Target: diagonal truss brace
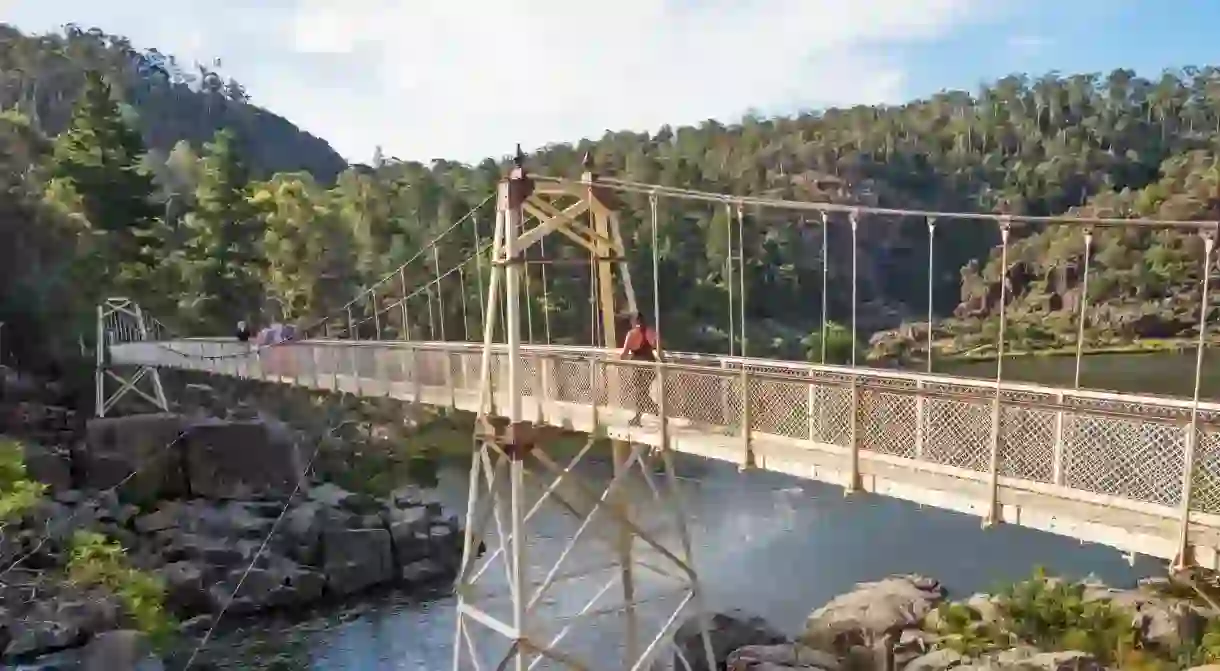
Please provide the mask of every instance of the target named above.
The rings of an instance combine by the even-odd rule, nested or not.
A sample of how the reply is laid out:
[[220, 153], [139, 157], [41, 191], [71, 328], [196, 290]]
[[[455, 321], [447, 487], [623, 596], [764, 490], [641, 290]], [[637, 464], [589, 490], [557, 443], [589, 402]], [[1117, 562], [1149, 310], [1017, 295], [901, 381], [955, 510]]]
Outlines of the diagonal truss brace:
[[[132, 393], [164, 412], [170, 410], [158, 370], [151, 366], [140, 366], [128, 377], [116, 371], [109, 358], [109, 347], [129, 342], [147, 342], [152, 340], [145, 315], [139, 305], [126, 298], [109, 298], [97, 307], [97, 317], [95, 349], [95, 415], [102, 418], [127, 394]], [[118, 388], [108, 395], [108, 381], [118, 382]], [[149, 381], [149, 390], [140, 389], [140, 382]]]
[[[712, 653], [697, 575], [691, 561], [690, 542], [668, 445], [659, 449], [670, 489], [663, 499], [647, 464], [654, 457], [645, 447], [616, 441], [613, 450], [614, 478], [604, 487], [592, 488], [576, 471], [594, 444], [593, 438], [565, 469], [544, 450], [548, 429], [523, 420], [520, 348], [520, 262], [526, 250], [553, 232], [566, 236], [591, 254], [600, 299], [597, 303], [607, 344], [615, 342], [615, 289], [611, 271], [616, 267], [629, 310], [637, 309], [614, 204], [605, 198], [590, 172], [581, 186], [537, 191], [519, 162], [510, 177], [501, 184], [491, 256], [492, 274], [488, 288], [478, 425], [471, 465], [463, 558], [457, 582], [458, 614], [454, 637], [453, 669], [533, 670], [543, 663], [569, 669], [609, 668], [603, 654], [584, 660], [566, 641], [578, 624], [591, 633], [599, 616], [614, 615], [625, 621], [622, 667], [640, 671], [652, 668], [688, 610], [699, 617], [705, 663], [712, 666]], [[545, 557], [554, 547], [533, 548], [531, 522], [546, 503], [580, 525], [556, 557]], [[599, 573], [612, 576], [575, 614], [552, 614], [561, 585], [574, 579], [599, 577]], [[638, 608], [670, 592], [679, 602], [662, 622], [650, 623], [646, 641]], [[643, 508], [623, 495], [623, 482], [638, 474], [655, 497]], [[503, 314], [508, 370], [492, 365], [498, 318]], [[667, 549], [665, 537], [650, 524], [670, 517], [681, 541], [681, 550]], [[593, 569], [567, 569], [577, 544], [592, 551]], [[563, 210], [539, 194], [577, 199]], [[522, 231], [526, 212], [540, 221], [532, 230]], [[599, 605], [612, 593], [622, 596], [609, 605]], [[567, 622], [557, 633], [548, 629], [555, 622]], [[588, 226], [576, 218], [588, 215]], [[540, 491], [537, 501], [525, 498]]]

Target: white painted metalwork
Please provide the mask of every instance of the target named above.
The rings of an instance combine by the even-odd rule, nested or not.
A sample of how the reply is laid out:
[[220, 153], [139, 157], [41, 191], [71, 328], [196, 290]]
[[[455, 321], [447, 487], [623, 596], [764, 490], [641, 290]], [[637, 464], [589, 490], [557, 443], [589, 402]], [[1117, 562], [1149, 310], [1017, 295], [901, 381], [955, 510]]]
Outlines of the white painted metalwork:
[[[102, 418], [115, 404], [129, 393], [135, 394], [162, 411], [168, 411], [168, 405], [158, 370], [155, 366], [137, 365], [129, 378], [115, 367], [123, 366], [122, 362], [116, 362], [108, 357], [108, 346], [126, 343], [156, 341], [167, 336], [161, 323], [146, 317], [139, 306], [126, 298], [109, 298], [97, 307], [95, 385], [95, 415]], [[108, 395], [107, 379], [117, 382], [119, 386], [113, 393]], [[138, 386], [147, 378], [152, 388], [147, 392]]]
[[[752, 447], [760, 467], [842, 485], [849, 480], [855, 458], [864, 490], [985, 517], [990, 508], [992, 407], [996, 381], [886, 370], [668, 352], [664, 368], [670, 446], [679, 451], [736, 463], [741, 461], [742, 369], [746, 370]], [[1005, 381], [1000, 390], [998, 482], [1001, 520], [1168, 559], [1177, 557], [1187, 440], [1193, 417], [1198, 427], [1190, 510], [1190, 534], [1197, 564], [1220, 565], [1220, 404], [1188, 399], [1074, 389]], [[478, 343], [309, 340], [260, 351], [230, 339], [191, 339], [165, 342], [127, 342], [110, 346], [112, 364], [177, 368], [342, 391], [477, 411], [482, 388], [476, 375], [484, 348]], [[607, 390], [635, 363], [613, 359], [613, 353], [598, 347], [520, 346], [522, 413], [546, 424], [660, 446], [660, 430], [654, 425], [628, 427], [634, 400], [610, 395]], [[497, 344], [488, 351], [492, 387], [484, 403], [499, 409], [508, 408], [506, 347]], [[316, 376], [302, 361], [317, 361]]]

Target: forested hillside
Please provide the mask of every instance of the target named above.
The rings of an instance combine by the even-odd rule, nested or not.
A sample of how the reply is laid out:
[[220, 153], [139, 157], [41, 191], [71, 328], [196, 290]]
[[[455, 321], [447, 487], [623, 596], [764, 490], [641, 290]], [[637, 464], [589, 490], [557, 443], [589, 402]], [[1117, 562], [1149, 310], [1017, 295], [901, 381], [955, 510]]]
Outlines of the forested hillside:
[[69, 24], [62, 34], [26, 36], [13, 27], [0, 22], [0, 108], [22, 113], [38, 131], [55, 136], [67, 127], [87, 71], [95, 71], [105, 76], [121, 104], [126, 119], [137, 126], [154, 157], [160, 160], [182, 139], [198, 146], [224, 128], [234, 133], [255, 173], [264, 177], [278, 171], [305, 170], [328, 182], [347, 166], [346, 162], [323, 140], [305, 133], [281, 117], [248, 103], [248, 96], [242, 84], [218, 72], [218, 64], [182, 64], [155, 49], [139, 49], [122, 36], [108, 34], [97, 28], [85, 30]]
[[[244, 90], [204, 74], [204, 89], [144, 71], [173, 61], [150, 51], [134, 60], [125, 40], [93, 31], [26, 39], [9, 30], [3, 54], [72, 52], [72, 85], [57, 85], [53, 68], [2, 69], [8, 111], [0, 121], [4, 190], [0, 198], [0, 235], [18, 242], [0, 251], [7, 320], [43, 323], [50, 306], [84, 330], [92, 301], [103, 293], [124, 292], [196, 329], [226, 329], [239, 317], [283, 311], [302, 322], [325, 314], [416, 252], [422, 243], [487, 197], [506, 166], [490, 159], [480, 164], [384, 162], [336, 173], [334, 162], [305, 160], [306, 138], [282, 143], [283, 131], [260, 133], [260, 119], [279, 119], [243, 103]], [[789, 117], [607, 134], [599, 140], [549, 146], [526, 158], [535, 173], [576, 176], [588, 151], [599, 172], [624, 179], [732, 193], [911, 208], [1043, 214], [1079, 211], [1198, 218], [1216, 216], [1216, 142], [1220, 135], [1220, 69], [1170, 71], [1152, 81], [1121, 69], [1107, 75], [1007, 77], [973, 94], [952, 91], [897, 107], [857, 107]], [[1165, 233], [1098, 233], [1089, 299], [1102, 304], [1089, 333], [1094, 342], [1189, 333], [1201, 246], [1195, 238]], [[745, 238], [750, 353], [803, 357], [814, 347], [821, 313], [821, 233], [817, 220], [747, 211]], [[667, 339], [676, 346], [725, 350], [728, 320], [723, 208], [662, 200], [660, 245]], [[1011, 325], [1019, 346], [1073, 339], [1081, 257], [1080, 232], [1020, 229], [1013, 250]], [[922, 220], [867, 218], [860, 227], [860, 336], [921, 319], [926, 309], [926, 226]], [[995, 228], [978, 222], [941, 220], [937, 228], [936, 312], [957, 317], [940, 326], [946, 347], [969, 347], [993, 329], [998, 269]], [[556, 267], [548, 275], [553, 332], [573, 343], [589, 338], [587, 269]], [[849, 318], [850, 232], [844, 220], [832, 220], [829, 313], [839, 323]], [[633, 266], [649, 278], [651, 254], [644, 197], [626, 196], [622, 210]], [[443, 286], [449, 335], [462, 333], [460, 284], [452, 279]], [[442, 270], [465, 258], [475, 245], [466, 228], [440, 258]], [[407, 280], [413, 288], [429, 278], [433, 267], [415, 264]], [[476, 221], [483, 238], [490, 234], [492, 212], [485, 206]], [[477, 284], [467, 275], [464, 287], [472, 307]], [[651, 282], [636, 282], [647, 305]]]

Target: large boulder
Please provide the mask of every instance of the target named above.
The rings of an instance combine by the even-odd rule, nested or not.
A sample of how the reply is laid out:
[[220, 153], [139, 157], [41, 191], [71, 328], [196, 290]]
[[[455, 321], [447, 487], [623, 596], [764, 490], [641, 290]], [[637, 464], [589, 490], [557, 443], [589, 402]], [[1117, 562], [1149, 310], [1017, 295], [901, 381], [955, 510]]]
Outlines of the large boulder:
[[81, 671], [162, 671], [163, 665], [160, 660], [151, 654], [151, 647], [145, 636], [139, 632], [130, 630], [117, 630], [100, 634], [94, 637], [84, 649]]
[[[789, 639], [759, 616], [738, 610], [712, 614], [708, 619], [708, 631], [716, 667], [708, 667], [698, 616], [687, 619], [674, 634], [674, 646], [690, 666], [690, 671], [714, 671], [723, 668], [732, 652], [747, 646], [766, 646], [786, 643]], [[681, 661], [675, 660], [675, 668], [686, 668]]]
[[191, 425], [185, 440], [186, 444], [185, 470], [189, 475], [189, 490], [193, 495], [213, 499], [239, 499], [260, 496], [284, 497], [296, 489], [302, 468], [296, 444], [289, 438], [275, 439], [265, 423], [257, 421], [202, 420]]
[[872, 647], [885, 636], [895, 636], [905, 629], [918, 626], [927, 614], [944, 599], [945, 591], [936, 579], [915, 575], [892, 576], [876, 582], [858, 584], [853, 591], [839, 596], [812, 613], [807, 620], [805, 633], [802, 640], [813, 647], [834, 651], [841, 654], [855, 646]]
[[186, 481], [179, 456], [182, 448], [183, 419], [179, 415], [166, 413], [90, 419], [86, 426], [86, 445], [77, 468], [85, 489], [107, 489], [123, 483], [133, 472], [137, 474], [124, 484], [120, 493], [124, 499], [138, 501], [152, 501], [180, 496], [187, 492]]
[[228, 605], [227, 612], [237, 615], [245, 615], [269, 609], [305, 605], [322, 597], [326, 581], [322, 574], [281, 557], [271, 557], [262, 565], [247, 570], [247, 566], [235, 567], [219, 582], [209, 587], [208, 591], [212, 604], [212, 612], [216, 612]]
[[73, 481], [71, 469], [71, 455], [67, 450], [47, 447], [28, 442], [23, 444], [24, 462], [28, 473], [31, 478], [47, 485], [49, 491], [54, 493], [70, 490], [73, 485]]
[[393, 579], [396, 573], [394, 565], [390, 535], [384, 528], [366, 528], [362, 529], [328, 529], [323, 534], [324, 563], [323, 567], [329, 590], [336, 595], [345, 596], [357, 593], [375, 585], [386, 583]]
[[1091, 584], [1086, 587], [1084, 597], [1086, 601], [1108, 600], [1113, 607], [1132, 614], [1133, 622], [1142, 639], [1156, 644], [1166, 650], [1197, 646], [1203, 635], [1208, 619], [1207, 615], [1187, 599], [1176, 598], [1157, 593], [1152, 589], [1142, 587], [1134, 590], [1117, 590], [1098, 584]]

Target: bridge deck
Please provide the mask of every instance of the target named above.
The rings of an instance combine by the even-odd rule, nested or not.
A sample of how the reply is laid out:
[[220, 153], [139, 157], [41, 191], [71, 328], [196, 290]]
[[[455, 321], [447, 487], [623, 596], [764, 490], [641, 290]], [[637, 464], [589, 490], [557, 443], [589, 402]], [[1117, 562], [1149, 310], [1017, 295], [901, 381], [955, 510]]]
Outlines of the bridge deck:
[[[1181, 399], [1071, 390], [1042, 386], [961, 378], [761, 360], [670, 353], [665, 369], [664, 400], [672, 448], [702, 457], [740, 463], [752, 452], [757, 467], [840, 485], [858, 478], [862, 490], [986, 518], [996, 499], [998, 520], [1166, 559], [1176, 557], [1180, 542], [1184, 484], [1190, 483], [1190, 539], [1198, 564], [1220, 569], [1220, 404], [1201, 404], [1191, 441], [1191, 403]], [[260, 350], [227, 339], [189, 339], [163, 342], [132, 342], [110, 346], [111, 363], [183, 369], [476, 411], [478, 404], [481, 344], [313, 340]], [[640, 365], [615, 360], [604, 351], [584, 347], [523, 347], [522, 400], [526, 419], [655, 446], [660, 445], [660, 418], [646, 415], [641, 427], [628, 426], [635, 405], [629, 374]], [[493, 354], [494, 409], [507, 408], [505, 353]], [[1183, 478], [1188, 445], [1195, 446], [1193, 477]]]

